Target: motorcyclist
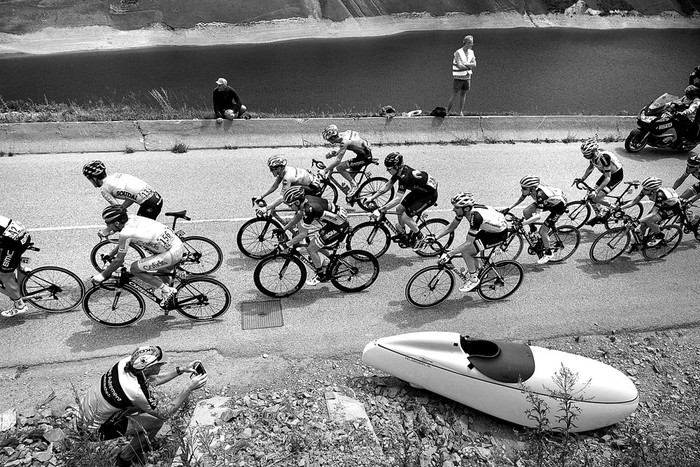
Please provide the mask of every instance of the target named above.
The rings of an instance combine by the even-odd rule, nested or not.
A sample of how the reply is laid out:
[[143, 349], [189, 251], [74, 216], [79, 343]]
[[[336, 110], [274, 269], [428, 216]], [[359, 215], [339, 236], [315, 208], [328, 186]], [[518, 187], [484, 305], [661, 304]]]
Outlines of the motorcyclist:
[[684, 96], [670, 103], [670, 108], [676, 112], [673, 117], [677, 125], [681, 139], [688, 140], [697, 141], [698, 133], [698, 124], [696, 121], [697, 112], [700, 107], [700, 88], [694, 85], [690, 85], [685, 88]]

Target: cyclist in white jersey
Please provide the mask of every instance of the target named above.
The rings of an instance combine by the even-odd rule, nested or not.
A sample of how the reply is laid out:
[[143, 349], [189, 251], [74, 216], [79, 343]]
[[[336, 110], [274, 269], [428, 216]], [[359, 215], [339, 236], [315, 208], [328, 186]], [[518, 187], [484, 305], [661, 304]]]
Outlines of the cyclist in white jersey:
[[274, 201], [267, 206], [267, 210], [272, 210], [283, 202], [283, 197], [287, 190], [292, 186], [302, 186], [308, 194], [318, 196], [320, 191], [320, 185], [315, 176], [305, 169], [287, 166], [287, 159], [282, 156], [271, 156], [268, 160], [268, 166], [270, 171], [275, 178], [270, 188], [258, 198], [255, 199], [255, 203], [259, 204], [264, 198], [272, 193], [280, 186], [280, 196]]
[[100, 188], [101, 194], [110, 205], [120, 205], [119, 199], [124, 201], [120, 204], [126, 208], [135, 203], [140, 206], [137, 215], [155, 220], [161, 211], [163, 202], [159, 193], [142, 180], [128, 174], [118, 173], [107, 175], [105, 166], [100, 160], [90, 162], [83, 167], [83, 175], [89, 179], [94, 186]]
[[[687, 177], [691, 175], [698, 180], [700, 180], [700, 155], [693, 155], [688, 158], [686, 168], [684, 172], [673, 184], [672, 189], [677, 190], [685, 181]], [[680, 194], [680, 199], [689, 202], [693, 202], [700, 198], [700, 182], [696, 182]]]
[[4, 285], [0, 288], [0, 292], [9, 297], [13, 302], [13, 307], [0, 313], [5, 317], [11, 317], [28, 312], [28, 308], [22, 298], [15, 275], [15, 271], [20, 263], [22, 255], [30, 243], [31, 239], [24, 225], [19, 222], [0, 215], [0, 284]]
[[[197, 374], [195, 370], [196, 360], [183, 368], [177, 366], [170, 370], [162, 371], [164, 355], [160, 347], [152, 345], [138, 347], [130, 356], [123, 358], [109, 369], [86, 393], [81, 400], [80, 409], [83, 424], [80, 428], [86, 431], [95, 432], [100, 440], [109, 440], [124, 437], [130, 437], [130, 443], [119, 452], [114, 460], [116, 466], [146, 465], [145, 453], [164, 423], [176, 413], [193, 391], [202, 388], [207, 382], [208, 374]], [[185, 373], [190, 374], [190, 379], [186, 386], [170, 404], [160, 398], [156, 387], [166, 383]]]
[[[371, 145], [354, 130], [349, 130], [342, 132], [339, 131], [336, 125], [331, 124], [326, 127], [322, 133], [322, 137], [331, 144], [338, 145], [338, 149], [330, 152], [326, 157], [327, 159], [335, 158], [322, 173], [326, 177], [335, 169], [344, 179], [348, 181], [350, 189], [346, 194], [351, 198], [357, 191], [358, 187], [357, 183], [348, 169], [357, 169], [369, 164], [372, 159]], [[356, 158], [343, 162], [342, 160], [348, 150], [356, 154]]]
[[129, 246], [131, 242], [154, 255], [133, 262], [130, 266], [130, 271], [134, 276], [155, 287], [162, 297], [161, 306], [167, 307], [169, 300], [176, 294], [176, 289], [167, 285], [158, 277], [150, 273], [161, 271], [170, 273], [182, 258], [184, 251], [183, 244], [172, 229], [156, 221], [138, 216], [128, 216], [126, 211], [121, 205], [106, 207], [102, 214], [103, 219], [107, 226], [101, 233], [106, 236], [113, 232], [119, 232], [117, 255], [102, 272], [92, 277], [93, 282], [99, 284], [109, 277], [122, 265]]
[[587, 139], [581, 146], [581, 151], [584, 157], [590, 162], [583, 175], [580, 179], [575, 179], [575, 181], [585, 181], [595, 168], [599, 170], [602, 174], [594, 186], [594, 192], [590, 194], [596, 214], [592, 219], [587, 222], [587, 225], [593, 226], [602, 221], [609, 213], [610, 203], [604, 199], [610, 192], [622, 182], [624, 174], [622, 165], [617, 157], [612, 152], [600, 150], [596, 139]]
[[479, 262], [476, 257], [479, 251], [506, 240], [507, 234], [507, 222], [504, 215], [492, 207], [474, 203], [473, 194], [461, 192], [454, 196], [451, 200], [455, 214], [455, 218], [444, 230], [428, 241], [435, 241], [449, 234], [455, 230], [463, 219], [467, 218], [468, 232], [465, 242], [443, 255], [440, 260], [444, 262], [461, 252], [467, 268], [468, 278], [459, 290], [463, 292], [468, 292], [474, 289], [479, 283], [478, 274]]

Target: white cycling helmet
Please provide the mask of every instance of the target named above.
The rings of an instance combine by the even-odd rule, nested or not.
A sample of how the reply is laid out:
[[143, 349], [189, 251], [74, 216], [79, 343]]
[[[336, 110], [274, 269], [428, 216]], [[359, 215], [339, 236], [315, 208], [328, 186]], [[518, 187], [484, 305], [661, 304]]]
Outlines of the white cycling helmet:
[[465, 192], [461, 192], [452, 197], [451, 201], [452, 205], [456, 207], [463, 208], [472, 207], [474, 204], [474, 199], [472, 193]]
[[287, 161], [286, 157], [274, 155], [276, 156], [271, 156], [268, 160], [268, 166], [270, 169], [278, 167], [284, 167], [287, 165]]
[[591, 138], [582, 143], [581, 148], [580, 147], [582, 153], [585, 158], [589, 159], [593, 157], [598, 149], [598, 144], [595, 139]]
[[536, 188], [540, 183], [540, 179], [539, 177], [531, 176], [528, 176], [524, 177], [520, 180], [520, 184], [521, 188], [525, 189], [529, 189]]
[[330, 124], [323, 130], [322, 135], [322, 136], [324, 140], [328, 140], [332, 137], [338, 136], [338, 131], [339, 131], [336, 125], [332, 124]]
[[660, 188], [662, 184], [662, 180], [656, 177], [648, 177], [642, 182], [641, 186], [643, 190], [649, 191]]
[[305, 199], [306, 193], [303, 187], [299, 185], [290, 187], [283, 195], [283, 200], [285, 204], [290, 204], [294, 202], [299, 201]]

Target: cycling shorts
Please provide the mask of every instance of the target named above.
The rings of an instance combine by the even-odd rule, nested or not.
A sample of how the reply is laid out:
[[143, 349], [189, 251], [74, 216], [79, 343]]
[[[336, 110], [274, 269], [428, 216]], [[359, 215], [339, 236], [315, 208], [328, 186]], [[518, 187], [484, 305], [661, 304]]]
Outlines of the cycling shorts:
[[337, 225], [329, 223], [325, 224], [323, 227], [313, 234], [310, 240], [314, 242], [320, 248], [330, 248], [335, 246], [344, 240], [350, 228], [349, 222], [346, 222], [341, 225]]
[[141, 204], [139, 209], [137, 213], [138, 216], [145, 217], [150, 219], [155, 220], [160, 213], [162, 209], [163, 200], [159, 194], [155, 192]]
[[358, 169], [370, 164], [372, 161], [372, 155], [371, 150], [365, 150], [364, 153], [360, 152], [360, 153], [356, 152], [357, 156], [355, 158], [351, 159], [346, 162], [348, 167], [349, 168]]
[[677, 215], [681, 214], [682, 210], [680, 203], [677, 203], [667, 208], [662, 208], [655, 206], [652, 209], [651, 214], [656, 214], [663, 220], [669, 219]]
[[401, 204], [405, 209], [406, 214], [411, 217], [419, 215], [431, 206], [435, 205], [438, 198], [437, 190], [428, 193], [414, 190], [412, 190], [402, 199]]
[[564, 201], [557, 201], [556, 203], [549, 205], [545, 205], [542, 210], [551, 213], [543, 223], [546, 227], [553, 228], [560, 217], [566, 210], [566, 205]]
[[[621, 168], [616, 172], [611, 174], [609, 182], [603, 190], [604, 194], [608, 194], [623, 181], [623, 169]], [[596, 186], [600, 186], [604, 179], [606, 175], [602, 174], [596, 183]]]
[[484, 249], [505, 241], [508, 235], [508, 230], [504, 229], [503, 231], [499, 232], [488, 232], [484, 230], [479, 230], [474, 238], [475, 245], [477, 245], [480, 250]]
[[174, 238], [170, 250], [148, 257], [135, 261], [136, 267], [139, 271], [148, 272], [156, 271], [167, 268], [171, 268], [181, 261], [184, 253], [184, 246], [182, 242], [179, 238]]
[[22, 254], [26, 251], [31, 239], [30, 235], [26, 234], [17, 240], [12, 240], [8, 238], [3, 238], [0, 242], [0, 272], [5, 273], [10, 273], [17, 269], [20, 263]]

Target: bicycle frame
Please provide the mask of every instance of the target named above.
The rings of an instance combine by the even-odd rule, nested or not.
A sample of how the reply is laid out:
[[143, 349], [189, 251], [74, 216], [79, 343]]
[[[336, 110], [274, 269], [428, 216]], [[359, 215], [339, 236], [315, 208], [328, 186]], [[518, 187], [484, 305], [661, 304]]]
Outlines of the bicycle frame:
[[[372, 173], [367, 171], [370, 164], [378, 164], [378, 159], [372, 158], [371, 162], [358, 169], [350, 168], [346, 170], [356, 182], [359, 185], [367, 179], [371, 178]], [[338, 172], [334, 170], [326, 177], [320, 179], [325, 181], [322, 183], [331, 183], [344, 193], [348, 192], [350, 188], [347, 184], [344, 179], [341, 181], [337, 180]], [[320, 171], [325, 170], [327, 166], [324, 162], [314, 159], [312, 159], [312, 167], [317, 169]], [[359, 173], [359, 179], [357, 178]]]
[[[612, 192], [605, 195], [604, 198], [608, 198], [615, 201], [613, 204], [619, 204], [624, 196], [634, 188], [638, 188], [640, 184], [639, 180], [635, 180], [631, 182], [623, 182], [627, 185], [621, 194], [616, 196], [612, 194]], [[588, 194], [594, 191], [594, 188], [587, 184], [585, 181], [581, 180], [582, 181], [575, 181], [573, 185], [574, 185], [580, 190], [584, 190], [588, 193], [580, 200], [586, 202], [593, 208], [595, 203], [591, 199]]]
[[[544, 253], [544, 246], [540, 237], [538, 235], [538, 240], [534, 243], [530, 233], [526, 232], [525, 225], [521, 222], [525, 219], [520, 219], [510, 214], [505, 215], [510, 223], [517, 222], [517, 227], [509, 229], [509, 233], [506, 239], [500, 244], [496, 246], [503, 246], [504, 251], [509, 246], [515, 236], [519, 234], [526, 241], [529, 246], [528, 251], [529, 254], [534, 254], [541, 258]], [[554, 237], [555, 241], [554, 243], [561, 243], [561, 242], [556, 225], [554, 227], [550, 227], [550, 235]], [[554, 245], [550, 244], [550, 248], [555, 251], [559, 248]], [[538, 225], [542, 223], [534, 223]]]

